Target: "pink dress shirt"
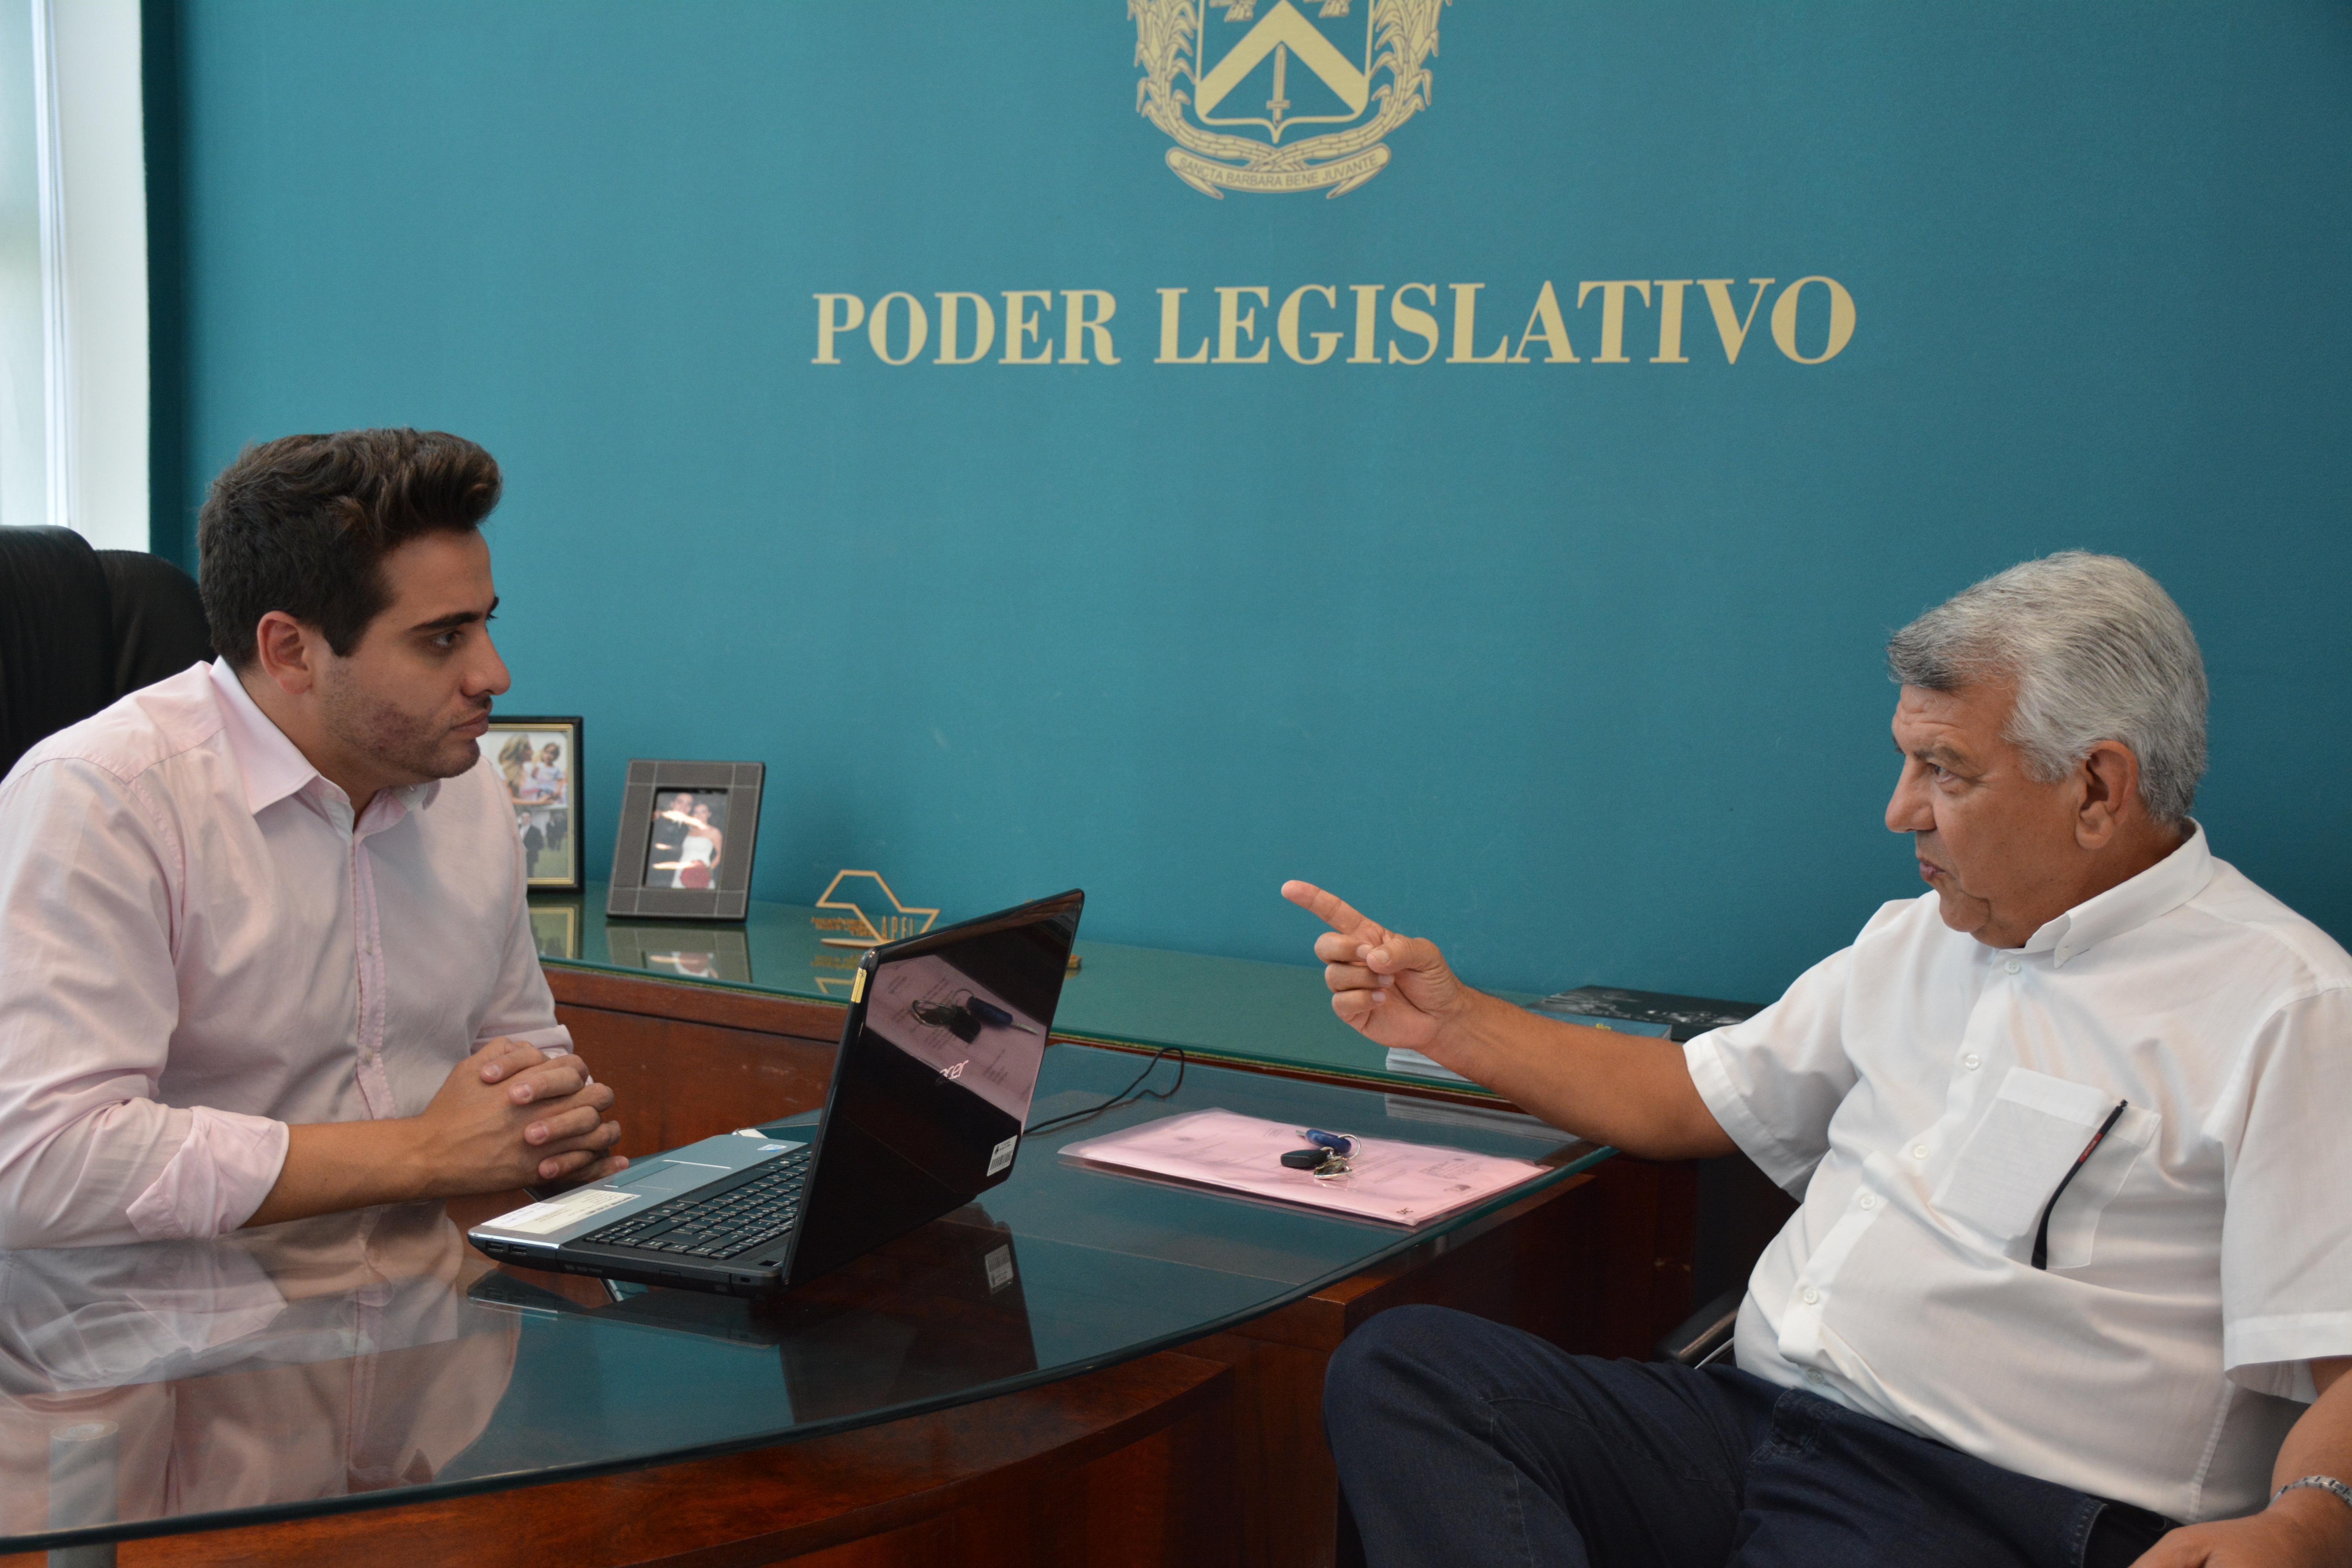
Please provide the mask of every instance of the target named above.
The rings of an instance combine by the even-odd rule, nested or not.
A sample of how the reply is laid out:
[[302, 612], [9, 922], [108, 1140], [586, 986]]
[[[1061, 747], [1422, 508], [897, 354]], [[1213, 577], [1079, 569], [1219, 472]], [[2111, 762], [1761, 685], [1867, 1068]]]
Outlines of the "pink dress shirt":
[[218, 1236], [239, 1227], [266, 1197], [283, 1166], [289, 1124], [414, 1116], [423, 1110], [460, 1058], [501, 1035], [552, 1050], [569, 1049], [529, 931], [521, 849], [504, 788], [488, 757], [459, 777], [380, 794], [355, 824], [350, 802], [254, 704], [226, 664], [215, 661], [152, 685], [33, 747], [0, 784], [0, 1248]]

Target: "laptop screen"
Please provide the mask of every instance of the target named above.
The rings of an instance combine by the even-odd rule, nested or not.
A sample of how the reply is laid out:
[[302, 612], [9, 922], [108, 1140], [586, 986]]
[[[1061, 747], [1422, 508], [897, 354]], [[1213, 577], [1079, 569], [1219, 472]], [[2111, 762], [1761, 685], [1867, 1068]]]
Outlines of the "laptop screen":
[[788, 1273], [797, 1283], [962, 1205], [1008, 1176], [1037, 1079], [1083, 902], [1075, 891], [874, 950], [859, 1000], [851, 1007]]

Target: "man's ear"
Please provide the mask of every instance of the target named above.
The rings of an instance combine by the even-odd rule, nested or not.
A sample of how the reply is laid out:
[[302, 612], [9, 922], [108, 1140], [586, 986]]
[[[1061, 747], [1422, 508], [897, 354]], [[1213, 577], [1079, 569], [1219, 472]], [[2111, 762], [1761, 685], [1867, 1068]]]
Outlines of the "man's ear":
[[2089, 851], [2105, 848], [2126, 825], [2142, 813], [2138, 795], [2138, 763], [2133, 752], [2119, 741], [2099, 741], [2078, 766], [2078, 778], [2084, 793], [2074, 830], [2078, 845]]
[[318, 679], [320, 658], [325, 647], [323, 636], [280, 610], [267, 613], [257, 624], [256, 636], [257, 661], [263, 676], [289, 696], [302, 696], [312, 690]]

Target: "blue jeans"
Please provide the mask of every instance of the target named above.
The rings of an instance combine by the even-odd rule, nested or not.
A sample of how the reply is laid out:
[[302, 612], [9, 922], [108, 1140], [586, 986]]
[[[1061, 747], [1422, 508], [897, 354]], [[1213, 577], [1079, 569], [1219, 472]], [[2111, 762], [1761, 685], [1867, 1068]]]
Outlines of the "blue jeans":
[[2170, 1523], [2158, 1516], [2010, 1472], [1798, 1390], [1783, 1389], [1730, 1367], [1701, 1369], [1571, 1355], [1532, 1335], [1443, 1308], [1402, 1307], [1377, 1316], [1346, 1341], [1329, 1363], [1324, 1403], [1326, 1429], [1370, 1568], [1501, 1564], [1569, 1568], [2105, 1568], [2128, 1564]]

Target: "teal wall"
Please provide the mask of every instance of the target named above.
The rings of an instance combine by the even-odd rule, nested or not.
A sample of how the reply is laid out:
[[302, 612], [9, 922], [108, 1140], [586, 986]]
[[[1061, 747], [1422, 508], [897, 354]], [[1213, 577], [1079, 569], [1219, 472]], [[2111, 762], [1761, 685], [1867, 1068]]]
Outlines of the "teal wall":
[[[1095, 938], [1259, 957], [1303, 958], [1311, 929], [1274, 890], [1304, 875], [1444, 944], [1472, 977], [1529, 989], [1591, 980], [1764, 998], [1916, 880], [1879, 816], [1894, 773], [1879, 647], [1888, 629], [1983, 574], [2068, 545], [2127, 553], [2165, 581], [2199, 628], [2214, 678], [2213, 767], [2200, 807], [2220, 852], [2341, 935], [2352, 932], [2351, 852], [2327, 792], [2352, 769], [2347, 697], [2352, 208], [2352, 13], [2338, 4], [1609, 5], [1462, 0], [1444, 13], [1432, 106], [1390, 135], [1391, 165], [1350, 194], [1204, 196], [1170, 174], [1167, 137], [1135, 112], [1135, 31], [1118, 0], [992, 5], [184, 0], [174, 42], [184, 319], [185, 499], [246, 442], [295, 430], [402, 422], [469, 433], [505, 463], [509, 495], [493, 531], [514, 710], [583, 713], [593, 772], [593, 864], [608, 855], [621, 763], [632, 754], [763, 758], [771, 768], [755, 891], [806, 902], [836, 866], [868, 865], [955, 915], [1078, 883]], [[1479, 353], [1522, 320], [1547, 279], [1559, 289], [1579, 364], [1160, 366], [1155, 289], [1186, 287], [1188, 351], [1220, 285], [1383, 284], [1482, 282]], [[813, 294], [1109, 289], [1118, 366], [883, 365], [857, 332], [818, 366]], [[1655, 364], [1655, 310], [1629, 310], [1625, 364], [1596, 364], [1601, 299], [1571, 308], [1587, 279], [1799, 277], [1834, 277], [1857, 304], [1852, 343], [1824, 364], [1796, 364], [1769, 341], [1769, 296], [1735, 366], [1692, 288], [1682, 364]], [[1818, 285], [1798, 325], [1808, 354], [1828, 331]]]

